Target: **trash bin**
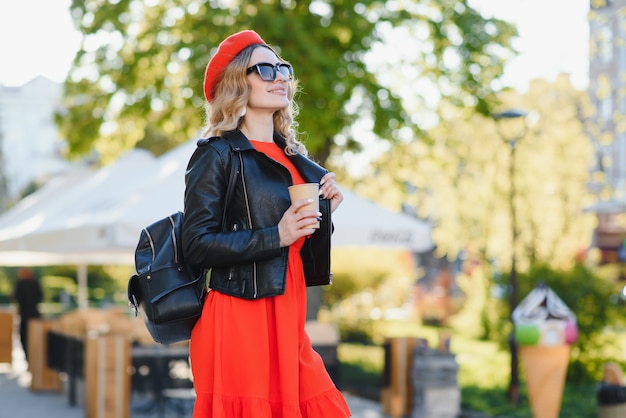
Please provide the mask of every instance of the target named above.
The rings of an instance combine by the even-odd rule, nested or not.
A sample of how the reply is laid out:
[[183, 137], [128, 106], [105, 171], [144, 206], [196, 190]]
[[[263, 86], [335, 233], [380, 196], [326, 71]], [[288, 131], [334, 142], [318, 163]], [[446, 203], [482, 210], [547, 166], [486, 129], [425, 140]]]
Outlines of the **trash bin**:
[[599, 385], [597, 392], [598, 418], [621, 418], [626, 417], [626, 386], [603, 383]]
[[458, 371], [459, 367], [454, 354], [446, 351], [433, 350], [419, 346], [414, 352], [412, 372], [413, 384], [413, 404], [411, 418], [457, 418], [461, 412], [461, 394], [458, 382]]

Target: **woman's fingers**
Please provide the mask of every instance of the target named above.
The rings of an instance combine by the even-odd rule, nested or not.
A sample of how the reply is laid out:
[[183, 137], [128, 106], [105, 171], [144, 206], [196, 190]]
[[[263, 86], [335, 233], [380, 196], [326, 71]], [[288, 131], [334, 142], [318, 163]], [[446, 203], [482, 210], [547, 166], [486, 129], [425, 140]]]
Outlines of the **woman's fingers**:
[[343, 200], [343, 196], [340, 189], [336, 183], [336, 176], [334, 172], [329, 172], [323, 176], [323, 177], [320, 181], [320, 196], [331, 201], [331, 213], [335, 210]]
[[281, 246], [287, 246], [291, 244], [301, 237], [310, 235], [316, 231], [312, 226], [319, 221], [322, 213], [303, 208], [312, 202], [310, 199], [303, 199], [293, 203], [284, 214], [278, 225], [280, 241]]

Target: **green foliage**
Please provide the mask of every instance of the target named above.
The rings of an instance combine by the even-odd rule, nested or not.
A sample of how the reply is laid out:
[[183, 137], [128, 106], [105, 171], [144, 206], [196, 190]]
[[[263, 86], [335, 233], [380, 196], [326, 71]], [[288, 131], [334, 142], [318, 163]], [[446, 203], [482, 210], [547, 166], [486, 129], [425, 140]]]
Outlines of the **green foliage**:
[[491, 280], [484, 268], [476, 267], [472, 271], [462, 272], [456, 276], [456, 281], [464, 296], [463, 304], [460, 311], [451, 318], [449, 322], [451, 328], [466, 338], [473, 338], [487, 340], [489, 339], [488, 331], [490, 328], [489, 324], [495, 322], [495, 318], [501, 313], [493, 308], [490, 297], [489, 291], [491, 287]]
[[[520, 299], [524, 298], [536, 285], [542, 282], [548, 285], [576, 315], [579, 331], [579, 338], [572, 348], [570, 364], [567, 377], [569, 381], [576, 383], [585, 383], [597, 381], [601, 378], [604, 362], [609, 361], [618, 362], [623, 355], [618, 349], [621, 342], [610, 328], [624, 326], [623, 307], [612, 303], [613, 285], [608, 281], [599, 277], [583, 265], [576, 265], [573, 269], [563, 270], [554, 269], [544, 265], [535, 265], [526, 273], [520, 274], [518, 278]], [[499, 339], [504, 342], [511, 327], [507, 320], [508, 305], [502, 304], [503, 309], [499, 317], [502, 322], [494, 327], [503, 331]], [[509, 275], [502, 275], [501, 280], [504, 285], [508, 284]]]
[[[258, 31], [268, 43], [278, 46], [282, 55], [293, 64], [303, 92], [297, 98], [301, 108], [300, 127], [309, 148], [323, 162], [336, 145], [335, 135], [342, 134], [341, 149], [358, 149], [362, 139], [349, 129], [360, 118], [371, 119], [371, 132], [382, 138], [398, 139], [402, 127], [420, 131], [415, 124], [416, 115], [407, 112], [401, 92], [411, 98], [429, 99], [422, 92], [412, 93], [419, 79], [439, 90], [439, 95], [465, 107], [468, 103], [484, 115], [493, 101], [492, 81], [501, 75], [504, 61], [512, 55], [510, 42], [516, 31], [511, 25], [497, 19], [481, 17], [466, 1], [434, 0], [402, 2], [383, 2], [368, 0], [360, 2], [278, 1], [229, 2], [192, 0], [156, 0], [148, 3], [138, 0], [105, 1], [101, 0], [72, 0], [71, 11], [76, 26], [85, 37], [65, 85], [65, 109], [55, 118], [70, 146], [70, 153], [75, 156], [96, 151], [107, 160], [138, 144], [159, 150], [181, 143], [195, 136], [202, 123], [202, 85], [206, 63], [221, 40], [235, 31], [252, 28]], [[403, 47], [398, 49], [392, 34], [402, 35]]]
[[[77, 283], [77, 270], [75, 266], [49, 266], [35, 268], [35, 274], [40, 280], [44, 296], [43, 305], [49, 305], [43, 311], [55, 311], [76, 307]], [[88, 282], [87, 295], [90, 305], [97, 306], [104, 304], [113, 304], [123, 306], [127, 305], [126, 287], [130, 273], [130, 267], [124, 266], [89, 266], [88, 271]], [[17, 278], [17, 267], [0, 267], [0, 304], [11, 302], [10, 297]], [[62, 293], [66, 293], [70, 297], [69, 306], [60, 306], [64, 301]]]
[[15, 275], [11, 273], [6, 269], [0, 269], [0, 304], [8, 304], [12, 302], [11, 296], [15, 285]]
[[346, 298], [360, 290], [377, 288], [386, 277], [414, 277], [413, 265], [410, 255], [404, 250], [376, 248], [354, 248], [352, 249], [334, 249], [332, 255], [333, 285], [324, 288], [324, 303], [330, 306]]
[[324, 288], [323, 298], [324, 306], [319, 315], [320, 319], [337, 324], [342, 340], [363, 343], [381, 342], [385, 336], [384, 323], [383, 318], [391, 312], [402, 315], [411, 315], [412, 308], [410, 304], [415, 278], [415, 268], [410, 254], [406, 250], [388, 249], [356, 248], [352, 249], [333, 249], [333, 285]]
[[[558, 271], [572, 269], [578, 252], [588, 247], [596, 221], [595, 216], [582, 210], [595, 199], [587, 190], [589, 156], [593, 151], [582, 126], [588, 115], [589, 100], [583, 92], [575, 90], [567, 78], [561, 77], [554, 82], [534, 81], [524, 95], [511, 91], [501, 92], [503, 108], [525, 108], [538, 114], [540, 118], [528, 126], [525, 136], [516, 144], [515, 171], [509, 178], [511, 147], [500, 134], [494, 121], [477, 115], [471, 109], [459, 109], [444, 102], [440, 102], [440, 114], [446, 118], [428, 133], [426, 140], [394, 144], [374, 161], [374, 171], [356, 178], [347, 177], [343, 179], [346, 186], [392, 210], [398, 210], [404, 205], [415, 208], [416, 215], [434, 224], [433, 235], [439, 255], [466, 253], [472, 273], [461, 277], [459, 282], [467, 298], [465, 307], [453, 320], [454, 327], [471, 336], [503, 341], [510, 330], [506, 299], [493, 299], [491, 278], [510, 269], [510, 262], [514, 251], [519, 272], [527, 271], [532, 265], [545, 264]], [[516, 211], [516, 224], [512, 224], [510, 208], [512, 202]], [[516, 249], [511, 246], [513, 226], [517, 232]], [[511, 201], [511, 180], [515, 183], [515, 195]]]
[[384, 351], [382, 346], [366, 345], [342, 342], [338, 347], [337, 352], [337, 356], [340, 363], [340, 374], [341, 384], [340, 389], [345, 390], [351, 390], [355, 391], [362, 396], [373, 395], [378, 399], [379, 394], [382, 383], [382, 377], [384, 365]]
[[63, 299], [62, 294], [71, 295], [76, 295], [78, 286], [77, 285], [75, 277], [52, 275], [45, 275], [41, 277], [41, 284], [44, 295], [44, 302], [59, 302]]
[[[519, 270], [526, 270], [532, 263], [547, 263], [560, 269], [573, 265], [576, 253], [588, 246], [596, 220], [594, 215], [582, 210], [595, 199], [587, 189], [589, 157], [594, 153], [583, 126], [589, 104], [585, 93], [574, 89], [567, 78], [559, 78], [556, 82], [535, 81], [524, 95], [511, 91], [501, 93], [503, 107], [526, 108], [540, 116], [516, 145], [514, 174], [510, 177], [511, 147], [499, 133], [493, 120], [479, 116], [470, 109], [460, 109], [441, 102], [440, 113], [446, 118], [427, 133], [427, 140], [395, 144], [375, 161], [375, 171], [345, 182], [358, 193], [371, 198], [391, 209], [399, 210], [403, 203], [416, 208], [416, 214], [434, 223], [433, 237], [441, 254], [457, 254], [463, 250], [471, 258], [490, 265], [496, 270], [505, 271], [510, 268], [512, 227], [519, 233], [515, 250]], [[516, 224], [512, 225], [510, 210], [512, 179], [515, 183], [513, 202], [517, 214]]]
[[451, 343], [451, 351], [457, 355], [456, 359], [459, 365], [458, 379], [461, 387], [476, 386], [485, 389], [503, 388], [507, 387], [510, 374], [510, 356], [508, 350], [503, 349], [498, 343], [491, 341], [484, 341], [468, 338], [456, 332], [452, 334]]

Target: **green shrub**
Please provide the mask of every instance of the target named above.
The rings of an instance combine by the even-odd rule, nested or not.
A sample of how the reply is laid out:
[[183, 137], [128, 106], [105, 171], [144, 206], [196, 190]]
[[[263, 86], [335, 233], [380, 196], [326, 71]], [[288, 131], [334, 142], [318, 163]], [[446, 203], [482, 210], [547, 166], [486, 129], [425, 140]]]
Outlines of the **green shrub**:
[[388, 277], [410, 277], [414, 281], [416, 272], [411, 254], [405, 250], [376, 248], [347, 248], [345, 249], [334, 249], [332, 255], [333, 285], [324, 287], [323, 301], [325, 305], [330, 306], [351, 296], [363, 290], [376, 288]]

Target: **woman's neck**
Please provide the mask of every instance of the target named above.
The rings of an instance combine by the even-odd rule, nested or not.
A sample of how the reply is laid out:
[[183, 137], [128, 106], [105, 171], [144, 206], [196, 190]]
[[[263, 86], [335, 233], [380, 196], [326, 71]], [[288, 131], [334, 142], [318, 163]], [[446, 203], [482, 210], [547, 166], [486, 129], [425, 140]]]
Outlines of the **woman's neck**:
[[249, 111], [244, 117], [239, 129], [249, 139], [266, 142], [273, 142], [274, 126], [272, 117], [269, 118], [265, 115], [259, 117], [260, 115], [251, 114]]

